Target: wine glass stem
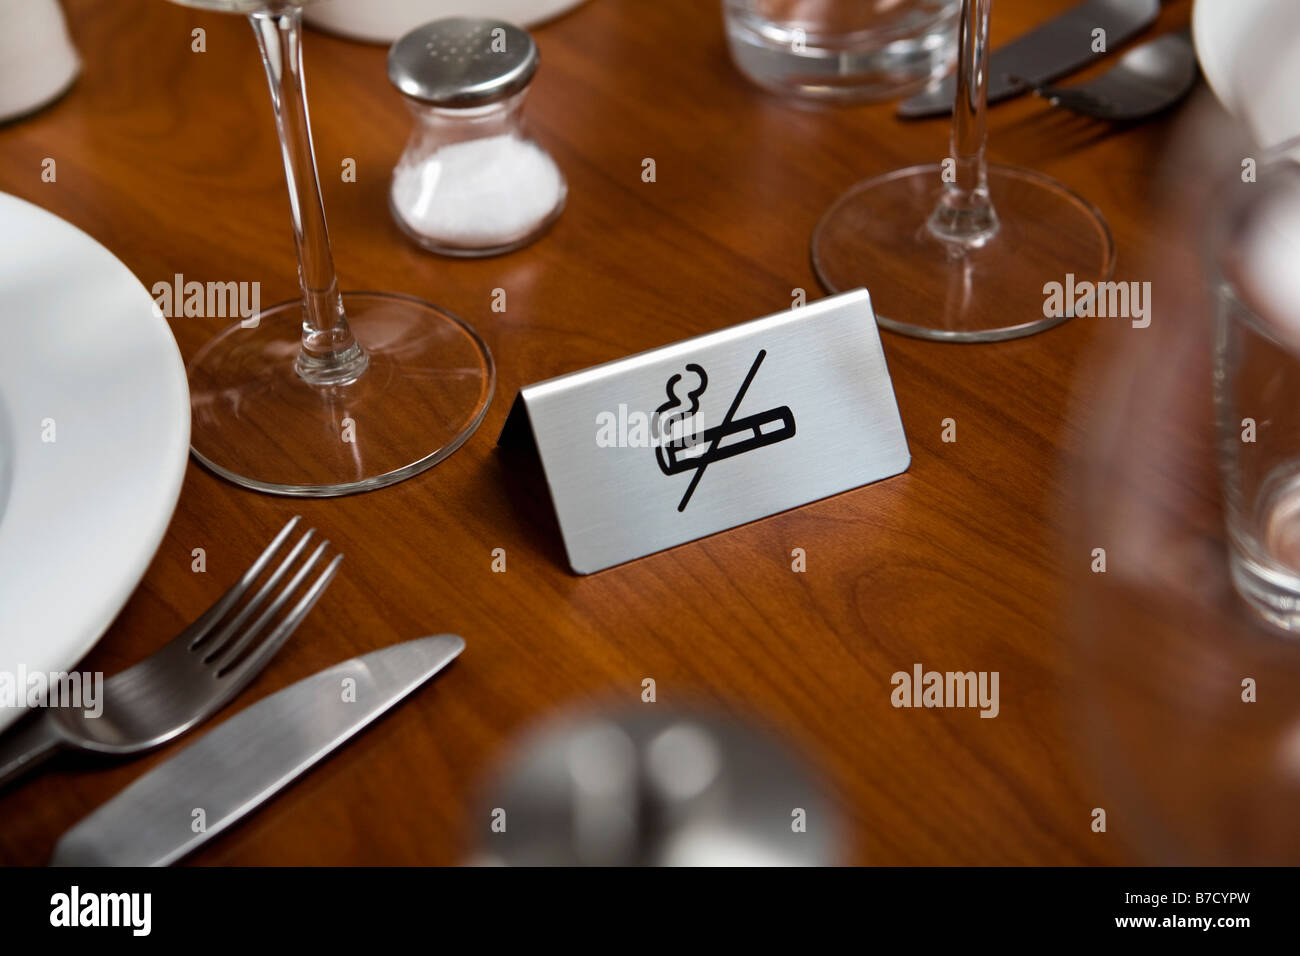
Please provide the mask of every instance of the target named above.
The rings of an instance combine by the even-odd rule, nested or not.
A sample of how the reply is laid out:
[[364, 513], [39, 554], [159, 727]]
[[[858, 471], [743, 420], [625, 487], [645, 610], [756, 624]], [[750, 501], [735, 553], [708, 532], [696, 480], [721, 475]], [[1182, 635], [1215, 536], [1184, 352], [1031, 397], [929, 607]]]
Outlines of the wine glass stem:
[[998, 222], [988, 191], [985, 152], [987, 142], [988, 40], [992, 0], [963, 0], [959, 22], [957, 80], [950, 140], [950, 163], [945, 163], [944, 191], [928, 223], [931, 232], [944, 240], [968, 246], [982, 245], [997, 232]]
[[286, 174], [303, 299], [301, 348], [294, 366], [299, 376], [312, 385], [337, 385], [355, 381], [367, 367], [368, 357], [354, 338], [345, 317], [334, 266], [314, 156], [302, 68], [302, 19], [299, 5], [265, 9], [249, 15], [266, 70]]

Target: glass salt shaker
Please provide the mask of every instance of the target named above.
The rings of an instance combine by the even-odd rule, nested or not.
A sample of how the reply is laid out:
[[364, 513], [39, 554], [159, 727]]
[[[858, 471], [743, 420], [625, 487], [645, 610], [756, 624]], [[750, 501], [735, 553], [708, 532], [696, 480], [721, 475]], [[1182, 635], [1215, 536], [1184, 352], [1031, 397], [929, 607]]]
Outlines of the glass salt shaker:
[[538, 238], [561, 213], [567, 192], [566, 180], [551, 156], [526, 133], [522, 105], [539, 60], [537, 47], [527, 31], [503, 21], [458, 17], [435, 21], [410, 31], [391, 47], [388, 58], [389, 77], [405, 98], [416, 119], [416, 127], [394, 171], [390, 189], [390, 209], [399, 226], [420, 245], [435, 252], [455, 256], [487, 256], [514, 250]]

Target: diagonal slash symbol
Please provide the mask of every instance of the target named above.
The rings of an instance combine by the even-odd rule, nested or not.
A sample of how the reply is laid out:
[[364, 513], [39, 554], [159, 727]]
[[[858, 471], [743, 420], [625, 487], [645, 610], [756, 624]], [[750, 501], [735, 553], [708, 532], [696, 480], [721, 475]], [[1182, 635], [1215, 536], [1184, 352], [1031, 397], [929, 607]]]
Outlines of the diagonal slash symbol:
[[694, 473], [677, 509], [680, 513], [685, 510], [708, 465], [710, 458], [716, 451], [739, 407], [766, 354], [766, 350], [760, 350], [715, 434], [709, 446], [700, 459], [701, 463]]

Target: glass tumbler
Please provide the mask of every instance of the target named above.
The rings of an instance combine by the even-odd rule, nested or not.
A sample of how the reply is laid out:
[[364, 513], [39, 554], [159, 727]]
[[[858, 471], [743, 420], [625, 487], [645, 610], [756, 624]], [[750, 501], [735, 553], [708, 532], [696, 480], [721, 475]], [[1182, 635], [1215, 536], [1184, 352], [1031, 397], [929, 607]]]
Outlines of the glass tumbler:
[[1218, 444], [1231, 577], [1238, 594], [1268, 622], [1287, 631], [1300, 631], [1300, 166], [1289, 155], [1298, 145], [1293, 141], [1260, 162], [1256, 172], [1243, 168], [1242, 182], [1229, 190], [1234, 195], [1214, 227], [1210, 251], [1215, 315], [1214, 384]]
[[908, 96], [950, 71], [955, 61], [960, 0], [722, 0], [730, 53], [738, 69], [754, 83], [774, 92], [831, 101], [862, 102]]

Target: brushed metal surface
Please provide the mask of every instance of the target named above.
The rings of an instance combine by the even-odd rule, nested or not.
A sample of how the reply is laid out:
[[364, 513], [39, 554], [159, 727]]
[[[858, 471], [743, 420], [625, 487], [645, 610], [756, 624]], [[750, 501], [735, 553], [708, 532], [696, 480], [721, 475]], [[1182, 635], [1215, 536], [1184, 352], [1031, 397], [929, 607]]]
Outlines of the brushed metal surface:
[[536, 71], [539, 60], [536, 44], [526, 30], [507, 22], [484, 18], [450, 17], [423, 24], [405, 34], [389, 49], [388, 72], [391, 81], [402, 93], [423, 103], [455, 109], [479, 107], [499, 102], [526, 88]]
[[[583, 575], [906, 471], [910, 457], [868, 292], [858, 289], [786, 311], [523, 388], [501, 437], [531, 433], [542, 462], [572, 569]], [[683, 468], [676, 459], [660, 462], [661, 449], [638, 444], [633, 422], [650, 419], [675, 396], [684, 410], [700, 378], [688, 365], [708, 375], [694, 422], [709, 462], [703, 471]], [[747, 447], [735, 455], [709, 441], [729, 423], [745, 432], [731, 437]], [[613, 448], [599, 445], [600, 421], [611, 416], [629, 427], [616, 429], [621, 442]], [[673, 375], [682, 375], [671, 397], [666, 388]]]
[[[1025, 92], [1029, 89], [1013, 77], [1040, 84], [1049, 82], [1074, 72], [1112, 51], [1155, 21], [1159, 13], [1159, 0], [1087, 0], [990, 53], [988, 68], [988, 103], [994, 103]], [[934, 87], [903, 101], [896, 112], [903, 118], [921, 118], [951, 113], [956, 89], [956, 77], [951, 75]], [[1105, 30], [1105, 50], [1094, 51], [1093, 30]]]
[[[162, 866], [175, 862], [261, 805], [444, 668], [464, 649], [464, 640], [454, 635], [439, 635], [405, 642], [340, 663], [294, 684], [247, 708], [139, 779], [70, 829], [57, 843], [50, 865]], [[343, 680], [355, 680], [355, 700], [345, 700]], [[194, 833], [195, 810], [203, 810], [206, 830]]]

